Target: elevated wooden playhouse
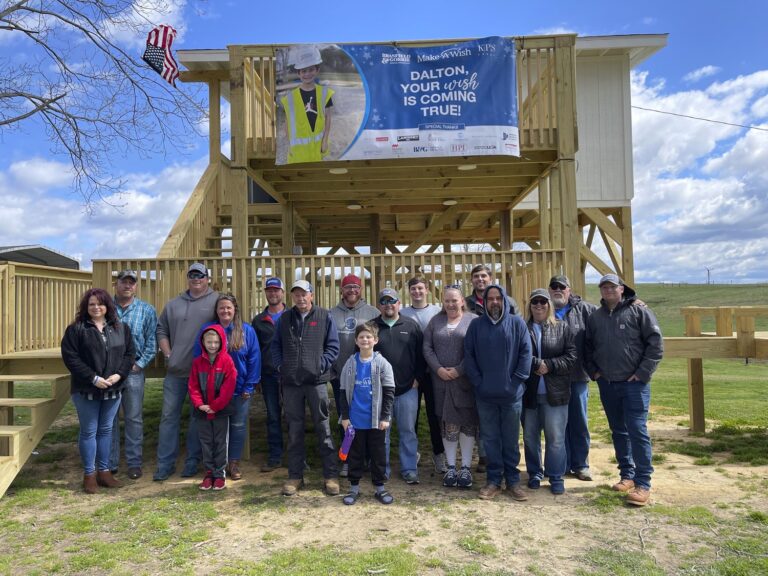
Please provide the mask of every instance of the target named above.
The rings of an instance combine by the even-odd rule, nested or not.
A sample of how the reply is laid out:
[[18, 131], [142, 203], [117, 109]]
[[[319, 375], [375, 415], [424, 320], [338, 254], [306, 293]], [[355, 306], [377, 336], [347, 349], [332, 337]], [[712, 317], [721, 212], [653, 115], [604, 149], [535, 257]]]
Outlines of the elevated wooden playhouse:
[[[479, 261], [491, 265], [498, 280], [522, 301], [533, 287], [544, 286], [553, 273], [568, 273], [576, 292], [583, 292], [585, 270], [589, 264], [600, 273], [615, 272], [633, 284], [631, 205], [633, 190], [629, 71], [666, 44], [666, 34], [577, 38], [573, 35], [516, 37], [521, 158], [499, 156], [352, 161], [276, 166], [274, 45], [235, 45], [222, 50], [186, 50], [178, 52], [183, 81], [207, 83], [210, 99], [210, 162], [155, 259], [129, 258], [93, 261], [93, 273], [0, 262], [0, 496], [4, 493], [68, 399], [68, 380], [57, 345], [84, 289], [93, 285], [110, 289], [116, 272], [127, 267], [140, 271], [139, 296], [162, 310], [165, 303], [185, 288], [184, 272], [191, 261], [203, 261], [211, 269], [215, 287], [236, 293], [248, 318], [264, 306], [261, 288], [264, 276], [276, 274], [287, 280], [306, 278], [315, 283], [319, 305], [332, 305], [338, 297], [338, 280], [351, 270], [363, 278], [368, 300], [384, 285], [401, 289], [409, 276], [418, 273], [428, 278], [435, 299], [445, 284], [461, 283], [469, 292], [468, 270]], [[45, 399], [17, 398], [15, 391], [30, 380], [50, 382], [51, 392]], [[221, 100], [229, 101], [231, 116], [231, 159], [222, 155]], [[687, 345], [680, 353], [690, 358], [705, 357]], [[164, 374], [160, 363], [150, 368], [150, 377]], [[452, 41], [398, 42], [423, 46]], [[763, 343], [756, 352], [766, 354]]]

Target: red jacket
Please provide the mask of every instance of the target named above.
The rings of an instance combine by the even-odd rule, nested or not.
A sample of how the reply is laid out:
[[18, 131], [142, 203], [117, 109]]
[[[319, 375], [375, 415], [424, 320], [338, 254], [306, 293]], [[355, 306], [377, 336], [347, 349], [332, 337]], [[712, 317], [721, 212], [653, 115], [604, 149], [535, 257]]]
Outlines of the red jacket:
[[[205, 329], [200, 336], [200, 343], [203, 350], [202, 354], [194, 358], [188, 383], [188, 387], [191, 401], [195, 409], [195, 416], [211, 420], [218, 416], [227, 416], [234, 413], [234, 408], [230, 406], [236, 385], [237, 374], [234, 363], [227, 351], [227, 344], [225, 331], [220, 325], [214, 324]], [[212, 330], [217, 332], [221, 340], [221, 347], [215, 359], [211, 362], [203, 344], [203, 335]], [[208, 404], [214, 413], [206, 414], [197, 409], [204, 404]]]

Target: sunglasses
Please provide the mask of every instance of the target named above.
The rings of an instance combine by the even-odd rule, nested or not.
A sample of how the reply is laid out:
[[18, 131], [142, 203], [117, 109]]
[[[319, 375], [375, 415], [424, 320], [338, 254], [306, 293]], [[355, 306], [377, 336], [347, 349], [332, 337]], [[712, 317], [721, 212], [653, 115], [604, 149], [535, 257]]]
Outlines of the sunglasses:
[[538, 298], [531, 300], [531, 305], [536, 306], [544, 306], [549, 304], [548, 300], [541, 298]]
[[379, 299], [379, 304], [385, 306], [390, 305], [394, 305], [399, 301], [390, 298]]
[[556, 290], [561, 291], [565, 290], [567, 287], [561, 284], [553, 283], [554, 284], [550, 284], [549, 288], [552, 290]]
[[187, 275], [188, 279], [197, 280], [203, 279], [207, 277], [206, 275], [199, 272], [192, 272]]
[[461, 289], [461, 286], [457, 283], [453, 284], [450, 284], [445, 286], [445, 289], [457, 289], [457, 290]]

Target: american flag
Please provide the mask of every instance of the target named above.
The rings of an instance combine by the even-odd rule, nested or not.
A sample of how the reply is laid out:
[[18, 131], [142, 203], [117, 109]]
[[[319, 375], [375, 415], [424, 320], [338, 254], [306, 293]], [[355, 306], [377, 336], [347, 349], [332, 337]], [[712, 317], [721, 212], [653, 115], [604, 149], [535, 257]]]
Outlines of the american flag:
[[146, 62], [169, 83], [175, 87], [175, 81], [179, 74], [178, 66], [172, 54], [171, 49], [172, 43], [177, 33], [175, 29], [167, 25], [159, 25], [148, 33], [146, 48], [142, 58]]

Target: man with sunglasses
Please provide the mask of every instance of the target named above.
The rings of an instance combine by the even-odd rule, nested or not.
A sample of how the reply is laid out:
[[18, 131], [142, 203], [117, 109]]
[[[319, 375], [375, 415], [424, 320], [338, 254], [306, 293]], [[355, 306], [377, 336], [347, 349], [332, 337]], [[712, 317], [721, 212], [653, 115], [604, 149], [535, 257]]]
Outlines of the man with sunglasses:
[[[156, 481], [164, 481], [174, 473], [179, 450], [180, 422], [184, 401], [188, 394], [188, 380], [193, 358], [193, 348], [200, 329], [204, 323], [212, 321], [215, 316], [216, 301], [219, 295], [209, 287], [209, 272], [203, 263], [193, 263], [189, 268], [187, 274], [188, 289], [166, 304], [159, 318], [156, 333], [158, 345], [165, 359], [167, 371], [163, 384], [163, 401], [157, 451], [158, 466], [153, 478]], [[191, 477], [197, 474], [202, 453], [197, 431], [196, 418], [191, 418], [187, 435], [187, 457], [181, 477]]]
[[590, 434], [588, 424], [589, 377], [583, 367], [584, 349], [584, 338], [588, 316], [595, 310], [596, 306], [583, 300], [580, 296], [572, 294], [569, 279], [564, 274], [551, 277], [549, 284], [549, 293], [555, 309], [556, 318], [568, 324], [575, 339], [577, 358], [570, 372], [571, 393], [568, 408], [568, 423], [566, 427], [565, 440], [567, 463], [567, 470], [575, 475], [580, 481], [592, 481], [589, 465]]
[[646, 306], [636, 305], [635, 291], [614, 274], [607, 274], [600, 279], [601, 306], [589, 316], [585, 333], [584, 366], [591, 378], [597, 381], [601, 400], [612, 434], [615, 455], [620, 473], [620, 481], [612, 486], [613, 490], [625, 493], [627, 503], [638, 506], [645, 506], [649, 500], [653, 469], [651, 440], [647, 430], [647, 419], [650, 401], [650, 381], [663, 356], [663, 339], [658, 323], [652, 311]]
[[[417, 465], [419, 460], [416, 421], [419, 404], [418, 387], [420, 382], [424, 382], [426, 377], [426, 363], [423, 356], [423, 334], [417, 322], [400, 314], [401, 303], [398, 292], [391, 288], [385, 288], [379, 292], [378, 303], [380, 315], [373, 320], [379, 328], [379, 340], [374, 349], [378, 352], [392, 365], [395, 379], [395, 396], [393, 410], [393, 418], [397, 424], [399, 440], [399, 456], [401, 476], [406, 483], [411, 485], [419, 483]], [[386, 434], [387, 478], [390, 474], [389, 457], [390, 435]]]

